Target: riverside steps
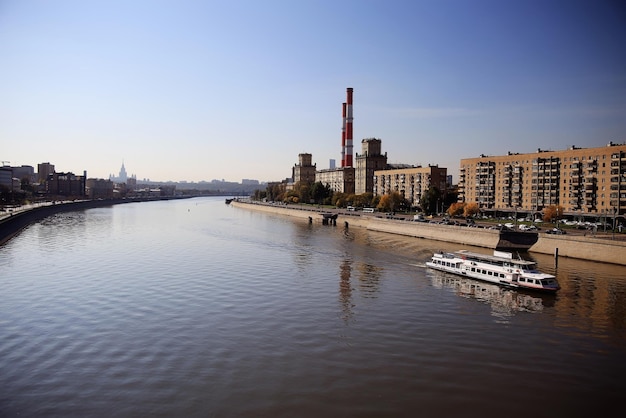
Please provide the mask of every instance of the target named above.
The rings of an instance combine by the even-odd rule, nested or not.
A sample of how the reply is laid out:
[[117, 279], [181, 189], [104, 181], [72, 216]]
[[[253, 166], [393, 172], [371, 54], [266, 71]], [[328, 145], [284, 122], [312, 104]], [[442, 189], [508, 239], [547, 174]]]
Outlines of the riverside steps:
[[[482, 228], [470, 228], [461, 226], [433, 224], [385, 218], [353, 212], [347, 213], [334, 211], [339, 214], [335, 224], [348, 227], [355, 226], [378, 232], [382, 232], [420, 238], [493, 249], [512, 250], [524, 250], [544, 254], [557, 254], [561, 256], [622, 265], [626, 265], [626, 241], [590, 237], [561, 235], [550, 235], [543, 233], [509, 232]], [[302, 205], [267, 204], [241, 200], [233, 200], [231, 205], [240, 208], [306, 219], [310, 222], [323, 222], [324, 215], [333, 212], [325, 209]]]

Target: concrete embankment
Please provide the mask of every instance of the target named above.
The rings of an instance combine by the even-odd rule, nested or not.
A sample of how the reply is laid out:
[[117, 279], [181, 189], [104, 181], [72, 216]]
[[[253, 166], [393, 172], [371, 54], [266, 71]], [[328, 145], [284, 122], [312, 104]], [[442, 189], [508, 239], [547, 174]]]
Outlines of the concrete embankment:
[[[465, 227], [401, 221], [357, 214], [352, 215], [341, 213], [336, 221], [337, 225], [362, 227], [372, 231], [383, 232], [427, 239], [494, 249], [499, 247], [502, 241], [500, 231], [480, 228], [469, 228]], [[569, 257], [622, 265], [626, 265], [626, 242], [586, 237], [572, 237], [565, 235], [548, 235], [544, 233], [540, 233], [535, 243], [531, 245], [528, 251], [546, 254], [555, 254], [557, 247], [559, 256]], [[233, 201], [231, 205], [247, 209], [269, 213], [308, 219], [313, 222], [322, 222], [324, 210], [304, 207], [259, 204]]]
[[0, 221], [0, 245], [6, 242], [23, 229], [29, 225], [36, 222], [58, 213], [76, 211], [94, 208], [111, 206], [113, 205], [127, 203], [186, 198], [186, 197], [141, 198], [139, 199], [117, 199], [87, 200], [49, 204], [31, 208], [27, 210], [18, 211], [5, 218]]
[[560, 256], [575, 258], [622, 265], [626, 265], [626, 242], [606, 239], [600, 239], [587, 236], [572, 236], [540, 234], [537, 242], [528, 251], [546, 254], [554, 254]]
[[[365, 228], [369, 230], [421, 238], [489, 248], [496, 248], [500, 239], [499, 231], [475, 228], [468, 228], [456, 226], [438, 225], [381, 218], [375, 216], [341, 213], [337, 220], [337, 225], [350, 227], [355, 226]], [[233, 201], [231, 205], [257, 211], [283, 215], [306, 219], [310, 218], [314, 222], [322, 222], [324, 210], [308, 209], [304, 207], [259, 204]]]

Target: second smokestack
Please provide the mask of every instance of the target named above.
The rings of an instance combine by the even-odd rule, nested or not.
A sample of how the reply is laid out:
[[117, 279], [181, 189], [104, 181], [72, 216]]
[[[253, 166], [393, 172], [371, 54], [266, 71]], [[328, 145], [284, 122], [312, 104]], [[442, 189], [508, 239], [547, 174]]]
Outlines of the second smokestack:
[[353, 167], [353, 88], [347, 88], [347, 100], [345, 106], [345, 126], [346, 124], [345, 133], [345, 167]]

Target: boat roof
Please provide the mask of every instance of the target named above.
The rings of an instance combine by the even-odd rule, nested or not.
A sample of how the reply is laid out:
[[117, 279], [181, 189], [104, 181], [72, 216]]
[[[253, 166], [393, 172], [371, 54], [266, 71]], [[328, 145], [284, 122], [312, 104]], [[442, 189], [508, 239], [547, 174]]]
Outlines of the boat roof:
[[484, 260], [491, 262], [499, 262], [506, 261], [520, 265], [525, 265], [530, 266], [537, 264], [533, 261], [526, 260], [520, 259], [514, 259], [511, 257], [507, 257], [477, 253], [465, 250], [458, 250], [453, 254], [463, 257], [467, 257]]

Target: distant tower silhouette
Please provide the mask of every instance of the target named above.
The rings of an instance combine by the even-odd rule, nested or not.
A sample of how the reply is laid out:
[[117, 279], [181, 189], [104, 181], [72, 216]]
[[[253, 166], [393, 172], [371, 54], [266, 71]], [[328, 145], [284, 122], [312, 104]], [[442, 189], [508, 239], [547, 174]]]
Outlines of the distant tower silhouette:
[[127, 181], [127, 173], [124, 164], [124, 162], [122, 162], [122, 165], [119, 174], [119, 182], [124, 183], [128, 182]]

